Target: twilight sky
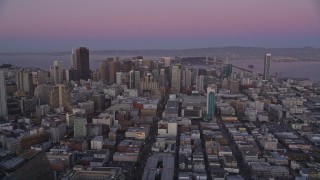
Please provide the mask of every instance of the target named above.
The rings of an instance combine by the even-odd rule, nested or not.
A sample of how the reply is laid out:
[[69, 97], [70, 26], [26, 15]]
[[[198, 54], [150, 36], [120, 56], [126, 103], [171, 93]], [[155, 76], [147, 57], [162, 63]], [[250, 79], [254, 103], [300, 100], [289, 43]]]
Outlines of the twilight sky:
[[160, 48], [164, 49], [181, 48], [235, 46], [284, 47], [296, 47], [309, 46], [320, 47], [320, 0], [314, 0], [183, 0], [130, 0], [126, 1], [112, 0], [54, 0], [50, 1], [38, 0], [0, 0], [0, 52], [39, 51], [69, 51], [72, 47], [85, 46], [95, 50], [110, 49], [147, 49]]

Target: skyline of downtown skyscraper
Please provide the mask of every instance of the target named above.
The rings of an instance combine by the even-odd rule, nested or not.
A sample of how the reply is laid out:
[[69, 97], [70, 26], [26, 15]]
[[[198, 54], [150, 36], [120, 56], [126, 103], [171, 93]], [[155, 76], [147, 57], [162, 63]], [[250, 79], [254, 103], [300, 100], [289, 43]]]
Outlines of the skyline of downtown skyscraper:
[[307, 2], [298, 0], [233, 2], [179, 0], [175, 1], [154, 1], [106, 2], [73, 0], [65, 1], [51, 1], [32, 0], [28, 1], [0, 1], [0, 65], [0, 108], [0, 179], [96, 179], [131, 180], [164, 179], [168, 180], [189, 179], [289, 179], [319, 178], [319, 144], [320, 78], [319, 39], [320, 31], [318, 3], [312, 0]]

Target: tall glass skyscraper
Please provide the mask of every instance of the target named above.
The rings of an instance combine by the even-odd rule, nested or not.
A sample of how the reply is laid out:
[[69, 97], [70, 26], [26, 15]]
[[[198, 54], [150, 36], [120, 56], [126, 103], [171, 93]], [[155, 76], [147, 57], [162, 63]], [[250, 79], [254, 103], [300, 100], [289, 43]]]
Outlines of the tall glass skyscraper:
[[264, 80], [268, 80], [270, 77], [270, 73], [271, 59], [271, 55], [272, 54], [268, 53], [265, 55], [264, 68]]
[[76, 49], [76, 70], [78, 71], [80, 78], [81, 79], [86, 80], [90, 79], [89, 59], [89, 49], [88, 49], [84, 47], [79, 47], [81, 48]]
[[212, 120], [212, 119], [215, 115], [215, 90], [214, 88], [209, 86], [207, 89], [207, 118], [208, 120]]

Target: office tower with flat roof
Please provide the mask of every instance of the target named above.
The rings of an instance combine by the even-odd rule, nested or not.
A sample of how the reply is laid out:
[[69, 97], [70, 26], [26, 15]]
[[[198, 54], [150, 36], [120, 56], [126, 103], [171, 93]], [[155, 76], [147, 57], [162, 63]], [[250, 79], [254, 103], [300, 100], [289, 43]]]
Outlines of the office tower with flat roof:
[[80, 79], [86, 80], [90, 79], [90, 75], [89, 58], [89, 49], [85, 48], [86, 47], [81, 47], [77, 49], [76, 50], [76, 70], [78, 71]]
[[200, 92], [198, 93], [203, 93], [204, 91], [204, 76], [202, 75], [198, 76], [196, 78], [196, 91]]
[[153, 68], [151, 72], [153, 76], [153, 77], [158, 80], [159, 80], [159, 69], [158, 68], [154, 68], [154, 70]]
[[182, 75], [182, 86], [186, 91], [187, 89], [190, 90], [192, 85], [191, 83], [192, 81], [191, 82], [192, 78], [192, 72], [191, 68], [188, 68], [188, 67], [184, 69]]
[[133, 71], [133, 70], [129, 72], [129, 89], [138, 89], [140, 86], [140, 71]]
[[116, 72], [116, 84], [121, 85], [122, 84], [122, 80], [123, 74], [122, 72]]
[[129, 73], [129, 87], [127, 88], [132, 89], [136, 88], [135, 87], [135, 73], [134, 72], [136, 71], [131, 70]]
[[65, 70], [65, 77], [66, 81], [70, 82], [71, 81], [79, 81], [79, 75], [77, 70], [75, 69], [69, 69]]
[[120, 70], [120, 61], [119, 63], [118, 59], [114, 59], [111, 61], [109, 61], [109, 76], [110, 78], [109, 83], [113, 84], [116, 83], [116, 72], [119, 72]]
[[159, 86], [163, 88], [167, 87], [167, 81], [168, 83], [167, 78], [167, 76], [166, 69], [162, 68], [161, 70], [160, 68], [159, 75]]
[[138, 89], [139, 89], [140, 85], [140, 78], [141, 76], [140, 71], [135, 71], [134, 73], [135, 75], [134, 76], [135, 88]]
[[196, 79], [199, 73], [198, 72], [198, 68], [194, 67], [192, 69], [192, 79], [191, 83], [192, 81], [192, 86], [195, 86], [196, 84]]
[[70, 101], [70, 97], [69, 88], [64, 85], [60, 84], [53, 87], [49, 94], [49, 106], [53, 109], [57, 108], [62, 107], [67, 111], [71, 111]]
[[99, 78], [100, 80], [109, 82], [110, 77], [108, 72], [109, 70], [109, 64], [107, 60], [103, 61], [102, 62], [99, 66]]
[[34, 89], [32, 73], [30, 71], [21, 69], [21, 70], [18, 71], [16, 75], [17, 90], [26, 93], [27, 97], [32, 97], [34, 94]]
[[49, 100], [49, 98], [48, 94], [50, 93], [51, 87], [50, 85], [38, 85], [35, 89], [34, 96], [39, 99], [40, 106], [41, 105], [43, 105], [48, 104]]
[[181, 66], [180, 64], [176, 64], [172, 66], [171, 81], [171, 88], [172, 92], [179, 93], [181, 90]]
[[272, 54], [268, 53], [265, 55], [264, 66], [264, 80], [269, 80], [270, 78], [270, 73], [271, 59], [271, 55]]
[[210, 85], [207, 89], [207, 118], [208, 120], [212, 120], [212, 119], [215, 115], [215, 88], [211, 86]]
[[54, 61], [52, 66], [50, 68], [50, 76], [52, 80], [53, 84], [62, 84], [64, 79], [63, 76], [64, 72], [63, 65], [63, 61]]
[[91, 97], [91, 99], [94, 103], [94, 108], [95, 112], [99, 113], [103, 112], [106, 108], [106, 102], [107, 102], [104, 94], [93, 94]]
[[2, 70], [0, 70], [0, 116], [3, 117], [7, 116], [8, 112], [7, 106], [7, 102], [6, 87], [4, 71]]
[[167, 88], [170, 86], [170, 82], [169, 79], [171, 78], [170, 71], [168, 67], [163, 67], [165, 68], [161, 68], [159, 74], [159, 85], [162, 87]]
[[161, 59], [164, 63], [164, 67], [170, 67], [171, 65], [171, 58], [169, 57], [162, 57]]
[[149, 59], [143, 59], [142, 62], [142, 66], [145, 67], [150, 68], [151, 66], [151, 60]]
[[127, 73], [131, 71], [133, 67], [133, 64], [131, 60], [125, 60], [127, 61], [123, 61], [123, 72]]
[[232, 64], [224, 64], [223, 67], [223, 77], [227, 77], [227, 78], [231, 77], [232, 71]]
[[229, 81], [228, 84], [228, 89], [229, 89], [231, 94], [239, 93], [240, 91], [240, 85], [239, 81], [235, 80], [237, 81]]
[[100, 72], [99, 74], [99, 69], [98, 68], [94, 70], [93, 69], [91, 76], [92, 74], [91, 78], [92, 76], [92, 81], [95, 82], [101, 81], [100, 80], [100, 76], [99, 78]]
[[86, 128], [87, 122], [87, 118], [83, 116], [79, 116], [77, 114], [74, 120], [74, 138], [85, 138], [87, 134], [87, 126]]
[[140, 94], [144, 95], [142, 96], [150, 95], [150, 97], [159, 96], [160, 96], [159, 85], [157, 80], [153, 77], [151, 73], [148, 73], [141, 79], [140, 84]]

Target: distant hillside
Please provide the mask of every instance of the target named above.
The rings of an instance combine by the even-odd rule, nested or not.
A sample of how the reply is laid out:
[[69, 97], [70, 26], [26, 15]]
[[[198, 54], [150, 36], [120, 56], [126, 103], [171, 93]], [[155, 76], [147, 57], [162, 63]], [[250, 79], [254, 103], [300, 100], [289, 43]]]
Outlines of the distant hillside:
[[248, 47], [241, 47], [231, 46], [233, 47], [209, 48], [202, 48], [186, 49], [164, 50], [155, 49], [153, 50], [112, 50], [96, 51], [92, 51], [92, 54], [106, 55], [111, 54], [109, 55], [130, 56], [136, 56], [140, 55], [145, 56], [153, 56], [157, 57], [166, 56], [176, 56], [174, 55], [183, 56], [215, 56], [219, 58], [224, 58], [228, 57], [230, 59], [254, 59], [263, 57], [267, 53], [272, 53], [272, 56], [276, 56], [296, 58], [302, 60], [306, 59], [307, 60], [320, 60], [320, 48], [305, 47], [303, 48], [270, 48]]

